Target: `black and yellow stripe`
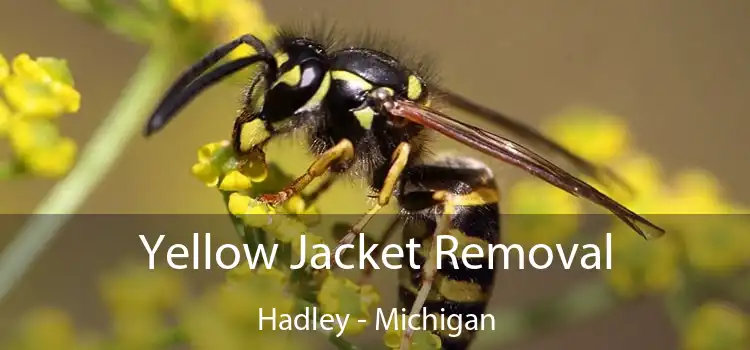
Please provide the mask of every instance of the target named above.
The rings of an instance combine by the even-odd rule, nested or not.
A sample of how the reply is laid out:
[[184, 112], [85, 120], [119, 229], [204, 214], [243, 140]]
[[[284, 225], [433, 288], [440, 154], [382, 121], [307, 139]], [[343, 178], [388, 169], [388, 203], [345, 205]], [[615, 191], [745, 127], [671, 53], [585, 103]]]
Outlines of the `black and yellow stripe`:
[[[447, 234], [454, 236], [460, 245], [471, 243], [486, 247], [490, 244], [498, 244], [500, 237], [499, 193], [488, 169], [484, 168], [467, 167], [469, 163], [455, 161], [444, 164], [419, 166], [404, 177], [404, 191], [401, 195], [400, 205], [408, 211], [403, 237], [405, 243], [413, 238], [422, 248], [416, 252], [415, 263], [420, 267], [425, 266], [430, 247], [439, 221], [446, 212], [452, 212], [451, 227]], [[453, 266], [451, 258], [443, 257], [441, 269], [436, 273], [432, 288], [424, 306], [427, 314], [443, 315], [445, 320], [450, 315], [461, 315], [464, 320], [472, 314], [481, 320], [486, 310], [495, 280], [494, 269], [489, 266], [489, 257], [467, 259], [473, 266], [482, 265], [481, 269], [471, 269], [461, 263], [460, 248], [456, 251], [459, 266]], [[422, 281], [423, 269], [412, 269], [407, 262], [401, 271], [399, 291], [400, 306], [410, 310], [415, 300]], [[434, 333], [442, 338], [443, 349], [459, 350], [467, 348], [474, 338], [475, 332], [464, 329], [458, 337], [449, 336], [453, 331], [427, 323], [425, 329], [438, 329]], [[428, 203], [424, 201], [430, 193], [433, 198], [445, 198]]]

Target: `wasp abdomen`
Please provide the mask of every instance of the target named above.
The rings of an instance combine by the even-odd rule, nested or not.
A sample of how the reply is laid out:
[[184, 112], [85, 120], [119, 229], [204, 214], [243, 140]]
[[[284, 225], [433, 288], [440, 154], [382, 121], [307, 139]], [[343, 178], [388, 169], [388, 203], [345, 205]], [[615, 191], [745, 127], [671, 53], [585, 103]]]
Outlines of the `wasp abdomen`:
[[[495, 280], [494, 267], [489, 266], [490, 256], [463, 258], [461, 249], [467, 244], [474, 244], [486, 250], [489, 244], [498, 244], [500, 237], [500, 215], [498, 203], [499, 195], [490, 171], [479, 162], [466, 158], [446, 158], [432, 164], [416, 166], [405, 175], [401, 186], [400, 201], [406, 221], [403, 237], [405, 243], [412, 239], [421, 245], [415, 257], [416, 269], [405, 263], [400, 278], [399, 297], [401, 306], [408, 310], [412, 308], [420, 287], [424, 281], [425, 268], [432, 244], [437, 238], [436, 230], [441, 219], [450, 219], [450, 224], [440, 240], [443, 252], [456, 247], [452, 255], [443, 256], [433, 278], [431, 290], [419, 313], [423, 315], [431, 315], [422, 320], [424, 329], [432, 331], [442, 339], [444, 349], [466, 349], [473, 340], [475, 332], [480, 327], [476, 323], [483, 319]], [[472, 319], [476, 324], [469, 324]]]

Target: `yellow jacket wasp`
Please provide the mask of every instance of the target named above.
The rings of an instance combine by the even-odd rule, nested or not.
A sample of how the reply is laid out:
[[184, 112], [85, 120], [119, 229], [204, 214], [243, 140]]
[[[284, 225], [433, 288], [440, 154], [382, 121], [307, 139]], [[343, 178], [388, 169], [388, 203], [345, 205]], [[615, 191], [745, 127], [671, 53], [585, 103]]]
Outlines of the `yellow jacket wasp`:
[[[326, 173], [345, 173], [366, 179], [377, 198], [376, 203], [338, 244], [351, 243], [371, 218], [395, 196], [401, 208], [402, 215], [422, 224], [418, 227], [405, 227], [405, 235], [433, 242], [436, 234], [466, 235], [492, 244], [500, 240], [499, 194], [490, 169], [479, 161], [464, 157], [424, 158], [425, 133], [430, 129], [497, 159], [513, 165], [573, 195], [582, 197], [609, 210], [643, 237], [652, 238], [665, 234], [663, 230], [545, 158], [520, 144], [450, 117], [433, 106], [438, 102], [491, 120], [517, 136], [564, 157], [586, 175], [599, 180], [620, 180], [610, 171], [587, 162], [536, 131], [505, 116], [431, 83], [428, 74], [419, 67], [412, 67], [383, 50], [366, 45], [337, 46], [320, 33], [304, 33], [286, 29], [280, 31], [272, 44], [268, 46], [252, 35], [244, 35], [213, 50], [184, 72], [168, 91], [146, 125], [145, 134], [150, 135], [161, 129], [189, 102], [207, 88], [238, 71], [256, 63], [264, 63], [261, 72], [253, 79], [233, 128], [232, 143], [237, 155], [260, 152], [270, 139], [295, 132], [304, 132], [308, 138], [309, 150], [317, 157], [305, 173], [280, 192], [263, 195], [259, 199], [273, 205], [280, 204]], [[415, 314], [425, 306], [428, 312], [476, 314], [484, 311], [494, 278], [489, 269], [469, 270], [456, 266], [438, 276], [432, 251], [427, 249], [422, 271], [410, 271], [402, 281], [400, 292], [401, 302]], [[207, 70], [240, 45], [248, 45], [256, 51], [254, 55], [233, 60]], [[446, 349], [466, 349], [471, 342], [473, 333], [455, 339], [439, 333]], [[456, 299], [450, 290], [458, 283], [463, 283], [461, 290], [471, 292]], [[402, 348], [409, 342], [411, 331], [405, 331]]]

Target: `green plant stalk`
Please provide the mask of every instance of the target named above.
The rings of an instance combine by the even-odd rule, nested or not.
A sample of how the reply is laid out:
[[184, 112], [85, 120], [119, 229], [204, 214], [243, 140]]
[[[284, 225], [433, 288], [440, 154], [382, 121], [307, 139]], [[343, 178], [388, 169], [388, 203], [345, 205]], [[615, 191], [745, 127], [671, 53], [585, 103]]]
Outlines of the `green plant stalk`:
[[171, 52], [152, 49], [142, 60], [133, 76], [109, 115], [93, 134], [72, 171], [51, 190], [34, 211], [33, 215], [17, 234], [14, 239], [0, 255], [0, 302], [4, 298], [23, 275], [41, 252], [84, 202], [105, 177], [122, 154], [129, 142], [141, 129], [143, 118], [151, 107], [170, 77], [173, 67], [173, 58]]

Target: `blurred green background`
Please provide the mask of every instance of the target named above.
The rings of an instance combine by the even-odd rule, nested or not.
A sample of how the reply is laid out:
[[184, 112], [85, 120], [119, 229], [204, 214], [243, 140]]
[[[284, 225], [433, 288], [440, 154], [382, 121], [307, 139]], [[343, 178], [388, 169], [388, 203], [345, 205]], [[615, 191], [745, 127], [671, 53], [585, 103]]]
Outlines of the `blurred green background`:
[[[320, 16], [334, 20], [346, 33], [371, 29], [416, 44], [415, 49], [435, 56], [443, 85], [533, 125], [576, 105], [594, 107], [626, 119], [638, 148], [658, 159], [666, 173], [685, 168], [701, 168], [716, 175], [732, 202], [750, 203], [750, 163], [746, 159], [750, 81], [749, 1], [735, 0], [716, 2], [695, 0], [571, 1], [546, 0], [466, 2], [438, 0], [316, 1], [262, 1], [268, 20], [279, 25]], [[182, 113], [160, 136], [147, 141], [137, 135], [105, 180], [84, 204], [79, 212], [97, 214], [224, 213], [218, 193], [204, 188], [188, 173], [198, 147], [204, 143], [228, 138], [243, 84], [235, 80], [211, 90]], [[66, 58], [82, 97], [81, 112], [60, 119], [61, 131], [77, 140], [81, 149], [110, 109], [147, 49], [70, 13], [53, 1], [7, 1], [0, 2], [0, 51], [9, 60], [19, 53]], [[18, 317], [38, 305], [62, 306], [84, 325], [95, 326], [102, 316], [100, 305], [93, 299], [98, 276], [122, 257], [140, 257], [140, 247], [132, 242], [135, 236], [117, 235], [93, 241], [72, 233], [60, 236], [0, 306], [0, 335], [17, 322]], [[507, 347], [513, 349], [577, 348], [582, 349], [675, 349], [676, 337], [657, 301], [646, 298], [622, 309]], [[554, 292], [572, 283], [570, 274], [557, 271], [522, 273], [510, 271], [503, 277], [494, 297], [495, 306], [512, 305]], [[52, 180], [21, 179], [0, 183], [0, 213], [30, 213], [56, 182]], [[321, 212], [357, 213], [366, 209], [365, 198], [349, 185], [338, 185], [319, 205]], [[301, 148], [284, 141], [269, 150], [269, 157], [294, 174], [303, 170], [309, 159]], [[499, 164], [500, 186], [507, 187], [520, 174]], [[2, 232], [0, 246], [11, 241], [14, 232]], [[437, 147], [463, 149], [448, 141], [439, 141]], [[386, 304], [393, 301], [393, 291], [383, 290]], [[217, 277], [200, 274], [191, 278], [208, 281]], [[392, 275], [381, 273], [378, 279], [395, 281]], [[295, 147], [279, 157], [282, 147]], [[339, 206], [340, 198], [346, 198], [346, 207]]]

